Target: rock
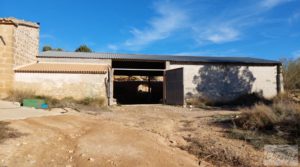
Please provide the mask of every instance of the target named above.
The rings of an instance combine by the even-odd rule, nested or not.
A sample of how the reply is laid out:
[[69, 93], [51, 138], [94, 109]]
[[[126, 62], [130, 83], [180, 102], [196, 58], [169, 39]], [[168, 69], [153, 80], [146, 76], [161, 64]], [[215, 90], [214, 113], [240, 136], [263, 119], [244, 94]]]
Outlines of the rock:
[[72, 167], [72, 165], [66, 165], [66, 167]]
[[95, 161], [94, 158], [90, 158], [88, 159], [90, 162], [94, 162]]
[[73, 151], [75, 150], [69, 150], [68, 153], [70, 153], [70, 154], [75, 152]]

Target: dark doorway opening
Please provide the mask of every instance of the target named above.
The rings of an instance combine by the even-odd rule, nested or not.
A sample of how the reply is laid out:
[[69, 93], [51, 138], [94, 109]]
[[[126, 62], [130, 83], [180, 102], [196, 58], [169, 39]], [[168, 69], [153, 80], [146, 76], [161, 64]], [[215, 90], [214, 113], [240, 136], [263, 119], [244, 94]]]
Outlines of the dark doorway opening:
[[117, 68], [119, 69], [114, 70], [113, 83], [113, 96], [118, 104], [156, 104], [163, 103], [163, 76], [164, 70], [160, 69], [121, 69]]

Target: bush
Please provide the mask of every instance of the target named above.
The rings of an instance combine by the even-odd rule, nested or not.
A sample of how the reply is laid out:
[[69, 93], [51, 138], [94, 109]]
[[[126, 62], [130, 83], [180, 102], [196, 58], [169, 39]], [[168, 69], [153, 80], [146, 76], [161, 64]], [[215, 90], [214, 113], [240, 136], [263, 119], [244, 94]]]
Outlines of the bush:
[[21, 101], [25, 98], [35, 98], [36, 96], [34, 91], [24, 90], [19, 90], [17, 91], [13, 91], [9, 92], [9, 96], [6, 99], [6, 100], [13, 101], [21, 103], [23, 102]]
[[286, 91], [292, 91], [290, 90], [300, 89], [300, 58], [299, 58], [295, 60], [283, 60], [283, 75], [284, 87]]
[[272, 129], [277, 122], [278, 121], [278, 117], [277, 116], [270, 107], [267, 106], [262, 104], [255, 105], [253, 108], [249, 109], [244, 109], [246, 110], [242, 111], [242, 115], [237, 119], [236, 120], [236, 125], [239, 126], [244, 129], [254, 130], [257, 129]]
[[298, 134], [300, 134], [300, 105], [296, 103], [292, 102], [278, 102], [271, 105], [272, 106], [267, 106], [262, 104], [256, 105], [252, 108], [243, 110], [240, 116], [234, 120], [239, 128], [247, 130], [251, 130], [268, 131], [272, 130], [276, 132], [285, 132], [288, 136], [299, 137]]

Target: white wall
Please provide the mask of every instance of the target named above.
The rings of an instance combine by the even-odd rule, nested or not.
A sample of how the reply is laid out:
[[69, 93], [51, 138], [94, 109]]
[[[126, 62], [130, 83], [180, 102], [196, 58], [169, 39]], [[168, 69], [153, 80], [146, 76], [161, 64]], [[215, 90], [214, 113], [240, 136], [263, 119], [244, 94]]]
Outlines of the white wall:
[[105, 81], [107, 77], [107, 74], [81, 74], [59, 73], [15, 73], [15, 77], [14, 90], [24, 90], [33, 91], [39, 95], [45, 95], [55, 97], [55, 98], [72, 97], [76, 99], [81, 99], [87, 97], [101, 98], [100, 97], [106, 98], [106, 90]]
[[[264, 97], [269, 98], [276, 96], [277, 92], [276, 87], [276, 77], [277, 71], [276, 66], [240, 66], [239, 73], [238, 72], [239, 77], [243, 77], [242, 73], [243, 69], [245, 69], [249, 72], [247, 73], [255, 78], [252, 79], [255, 80], [248, 85], [251, 85], [251, 92], [262, 92]], [[187, 95], [188, 93], [192, 93], [193, 95], [197, 95], [201, 96], [201, 92], [197, 91], [197, 85], [202, 83], [202, 81], [198, 70], [203, 69], [204, 65], [192, 65], [174, 64], [170, 64], [170, 69], [180, 68], [183, 67], [184, 69], [184, 94]], [[224, 73], [220, 73], [220, 75], [213, 78], [212, 78], [211, 82], [207, 82], [206, 84], [212, 84], [212, 85], [220, 80], [224, 79]], [[235, 80], [235, 76], [232, 76], [233, 80], [234, 81], [228, 81], [233, 85], [237, 85], [239, 81]], [[238, 96], [238, 94], [236, 95], [235, 96], [233, 92], [226, 97], [233, 97], [231, 98]], [[222, 91], [223, 88], [218, 89]], [[226, 93], [229, 90], [225, 90]], [[205, 65], [208, 66], [213, 66], [211, 65]], [[221, 100], [225, 100], [223, 99], [218, 99]], [[246, 82], [247, 78], [245, 78]], [[213, 99], [211, 100], [215, 100], [217, 99]]]

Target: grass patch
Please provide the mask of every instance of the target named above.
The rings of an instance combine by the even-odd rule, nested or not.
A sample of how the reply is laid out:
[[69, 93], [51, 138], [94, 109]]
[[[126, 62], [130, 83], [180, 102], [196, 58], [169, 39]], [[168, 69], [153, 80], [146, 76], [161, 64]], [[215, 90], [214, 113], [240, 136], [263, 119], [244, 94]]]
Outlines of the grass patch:
[[32, 91], [21, 91], [17, 90], [19, 91], [14, 91], [10, 93], [10, 96], [5, 100], [20, 102], [18, 103], [22, 103], [23, 99], [28, 98], [46, 99], [45, 100], [47, 104], [48, 104], [49, 108], [71, 108], [79, 110], [79, 109], [96, 110], [102, 109], [106, 106], [106, 102], [105, 98], [94, 98], [88, 97], [81, 99], [75, 99], [72, 97], [66, 97], [62, 99], [52, 98], [54, 97], [37, 95]]
[[13, 138], [17, 138], [23, 135], [25, 135], [21, 133], [16, 131], [15, 129], [8, 127], [9, 123], [10, 122], [6, 122], [0, 121], [0, 143], [4, 142], [5, 140]]

